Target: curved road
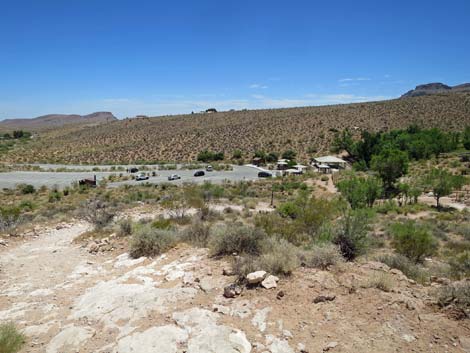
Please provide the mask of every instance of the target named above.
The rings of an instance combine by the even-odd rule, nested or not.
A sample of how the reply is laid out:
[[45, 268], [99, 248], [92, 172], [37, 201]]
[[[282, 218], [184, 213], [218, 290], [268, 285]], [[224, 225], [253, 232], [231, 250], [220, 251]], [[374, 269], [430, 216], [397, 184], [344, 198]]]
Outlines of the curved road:
[[[117, 175], [121, 173], [126, 174], [125, 172], [101, 172], [85, 171], [85, 168], [83, 172], [46, 172], [24, 171], [17, 171], [0, 173], [0, 188], [13, 188], [19, 184], [30, 184], [36, 187], [44, 186], [63, 188], [78, 180], [86, 178], [92, 178], [95, 174], [98, 181], [113, 174]], [[196, 170], [156, 170], [157, 176], [153, 177], [146, 181], [140, 181], [130, 180], [107, 184], [110, 187], [115, 187], [126, 184], [132, 185], [136, 185], [148, 182], [156, 184], [160, 184], [168, 181], [168, 176], [172, 174], [178, 174], [182, 179], [170, 182], [180, 184], [184, 182], [194, 182], [201, 183], [205, 181], [209, 181], [215, 183], [220, 183], [226, 180], [232, 181], [251, 180], [256, 180], [259, 169], [247, 166], [233, 166], [233, 171], [223, 171], [205, 172], [205, 176], [201, 177], [194, 177], [193, 175]]]

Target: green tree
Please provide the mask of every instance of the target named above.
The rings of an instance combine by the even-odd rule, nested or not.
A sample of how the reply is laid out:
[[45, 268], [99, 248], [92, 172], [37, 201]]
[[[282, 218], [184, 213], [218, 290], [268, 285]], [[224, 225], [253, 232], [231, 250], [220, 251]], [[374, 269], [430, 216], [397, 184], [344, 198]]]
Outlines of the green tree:
[[287, 150], [282, 153], [282, 158], [285, 159], [291, 160], [295, 160], [296, 156], [296, 152], [292, 150]]
[[436, 201], [436, 207], [440, 209], [440, 200], [442, 197], [450, 195], [454, 190], [462, 187], [464, 183], [464, 178], [461, 176], [453, 175], [448, 171], [444, 169], [440, 169], [434, 168], [425, 175], [423, 179], [423, 186], [427, 189], [431, 190]]
[[242, 157], [242, 152], [240, 150], [236, 150], [233, 152], [232, 159], [241, 159]]
[[402, 176], [407, 173], [408, 167], [408, 155], [406, 152], [393, 148], [389, 148], [382, 150], [380, 154], [372, 157], [371, 165], [372, 169], [377, 172], [384, 183], [386, 190], [390, 190], [392, 188], [395, 181]]
[[409, 221], [391, 224], [390, 231], [393, 237], [392, 244], [397, 252], [407, 257], [416, 263], [424, 261], [424, 257], [432, 255], [436, 252], [438, 246], [437, 242], [427, 228], [419, 225], [415, 221], [407, 220]]
[[466, 150], [470, 150], [470, 126], [467, 126], [464, 131], [462, 138], [462, 142], [464, 147]]
[[336, 133], [334, 139], [332, 143], [332, 148], [331, 148], [333, 152], [338, 152], [345, 151], [351, 156], [355, 155], [354, 150], [355, 144], [351, 133], [347, 128], [340, 133]]

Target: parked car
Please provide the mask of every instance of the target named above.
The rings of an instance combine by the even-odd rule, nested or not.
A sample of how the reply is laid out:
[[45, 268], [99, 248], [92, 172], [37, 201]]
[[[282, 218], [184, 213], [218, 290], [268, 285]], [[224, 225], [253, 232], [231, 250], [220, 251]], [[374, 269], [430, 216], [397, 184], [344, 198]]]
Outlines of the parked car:
[[197, 170], [194, 174], [194, 177], [198, 177], [206, 175], [205, 174], [205, 172], [201, 170], [200, 170], [198, 172]]
[[212, 172], [213, 171], [213, 167], [211, 165], [207, 165], [209, 166], [206, 166], [206, 171], [208, 172]]
[[149, 175], [148, 177], [145, 173], [140, 173], [136, 178], [135, 180], [138, 181], [147, 180], [149, 179]]
[[170, 174], [172, 175], [168, 176], [168, 180], [171, 181], [181, 179], [181, 177], [179, 175], [175, 174]]
[[139, 169], [135, 167], [131, 167], [129, 170], [130, 173], [136, 173], [140, 170]]
[[258, 177], [261, 178], [271, 178], [272, 176], [272, 174], [268, 172], [264, 171], [260, 171], [258, 174]]

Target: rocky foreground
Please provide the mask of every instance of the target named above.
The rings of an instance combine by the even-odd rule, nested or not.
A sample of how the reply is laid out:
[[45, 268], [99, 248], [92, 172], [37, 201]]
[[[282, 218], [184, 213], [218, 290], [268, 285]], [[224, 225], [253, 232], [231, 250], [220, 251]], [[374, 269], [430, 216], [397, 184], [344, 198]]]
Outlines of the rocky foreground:
[[[431, 292], [442, 284], [424, 287], [407, 278], [399, 271], [389, 269], [386, 265], [372, 261], [359, 264], [344, 264], [328, 271], [306, 269], [295, 272], [292, 277], [276, 279], [262, 273], [252, 275], [250, 287], [229, 286], [235, 281], [226, 262], [208, 257], [206, 250], [180, 246], [157, 258], [130, 259], [123, 245], [103, 242], [90, 249], [72, 241], [89, 229], [86, 223], [74, 223], [40, 231], [25, 242], [0, 246], [0, 321], [14, 321], [29, 338], [23, 352], [69, 353], [74, 352], [128, 353], [133, 352], [183, 353], [268, 352], [275, 353], [318, 352], [470, 352], [470, 325], [468, 320], [454, 320], [448, 312], [439, 311]], [[377, 288], [377, 279], [385, 275], [390, 281], [390, 288]]]

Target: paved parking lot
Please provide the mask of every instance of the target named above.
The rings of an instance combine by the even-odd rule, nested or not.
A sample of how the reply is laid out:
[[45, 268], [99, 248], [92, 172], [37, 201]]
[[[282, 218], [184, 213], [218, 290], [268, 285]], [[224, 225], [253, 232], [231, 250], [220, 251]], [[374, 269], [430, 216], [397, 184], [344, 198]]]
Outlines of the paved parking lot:
[[[95, 174], [98, 181], [112, 174], [118, 174], [121, 172], [94, 172], [90, 170], [81, 172], [43, 172], [19, 171], [0, 173], [0, 188], [13, 188], [18, 184], [30, 184], [39, 187], [43, 185], [50, 187], [54, 186], [61, 188], [68, 186], [75, 181], [86, 178], [92, 178]], [[170, 183], [180, 184], [184, 182], [194, 182], [201, 183], [205, 181], [209, 181], [215, 183], [220, 183], [225, 180], [236, 181], [257, 179], [258, 169], [246, 166], [233, 166], [233, 171], [223, 171], [205, 172], [205, 176], [201, 177], [193, 177], [195, 170], [180, 170], [156, 171], [157, 176], [151, 178], [147, 181], [138, 181], [132, 180], [113, 183], [108, 183], [109, 187], [115, 187], [126, 184], [135, 185], [147, 182], [158, 184], [168, 182], [168, 176], [172, 174], [177, 174], [181, 176], [181, 179]]]

